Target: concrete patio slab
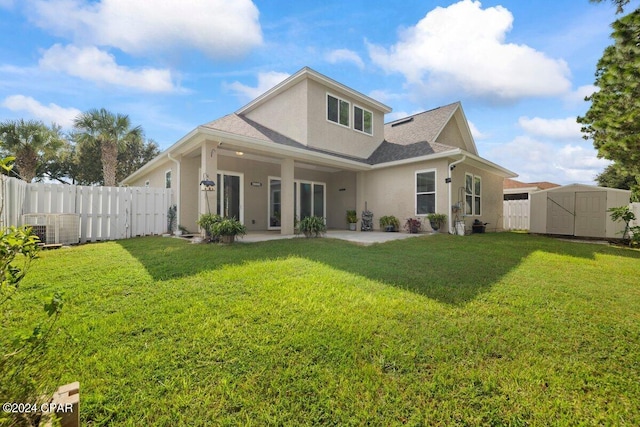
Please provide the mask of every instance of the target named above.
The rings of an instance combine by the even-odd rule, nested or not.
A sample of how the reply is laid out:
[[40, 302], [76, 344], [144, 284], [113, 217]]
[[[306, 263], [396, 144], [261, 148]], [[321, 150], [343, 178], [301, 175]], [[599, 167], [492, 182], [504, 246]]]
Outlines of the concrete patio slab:
[[[384, 232], [374, 231], [366, 232], [342, 230], [329, 230], [324, 237], [338, 239], [352, 242], [364, 245], [370, 245], [372, 244], [423, 236], [433, 234], [427, 233], [411, 234], [402, 232]], [[298, 238], [305, 238], [301, 235], [282, 235], [277, 231], [265, 232], [253, 232], [249, 233], [242, 238], [237, 240], [239, 242], [249, 243], [274, 240]]]

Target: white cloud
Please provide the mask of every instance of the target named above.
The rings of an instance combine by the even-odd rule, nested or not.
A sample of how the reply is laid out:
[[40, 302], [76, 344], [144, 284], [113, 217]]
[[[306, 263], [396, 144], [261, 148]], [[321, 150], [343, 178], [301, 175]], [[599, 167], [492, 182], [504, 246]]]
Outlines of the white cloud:
[[477, 128], [473, 122], [469, 121], [468, 120], [468, 124], [472, 135], [475, 140], [485, 139], [488, 138], [488, 135], [482, 132]]
[[576, 90], [569, 93], [564, 97], [565, 103], [570, 107], [576, 107], [581, 105], [586, 106], [587, 104], [585, 100], [585, 97], [589, 96], [598, 91], [600, 89], [594, 85], [584, 85], [577, 88]]
[[519, 126], [529, 134], [554, 139], [577, 139], [581, 137], [581, 125], [576, 122], [576, 117], [570, 117], [563, 119], [545, 119], [536, 117], [531, 119], [527, 117], [520, 117], [518, 121]]
[[62, 36], [72, 36], [76, 42], [116, 47], [130, 54], [142, 55], [187, 47], [197, 49], [213, 57], [233, 57], [244, 54], [262, 43], [262, 35], [257, 7], [249, 0], [165, 0], [161, 1], [137, 0], [101, 0], [97, 2], [85, 0], [31, 0], [32, 19], [39, 26]]
[[487, 158], [519, 174], [518, 180], [526, 182], [548, 181], [563, 185], [573, 183], [580, 183], [593, 185], [595, 176], [603, 170], [610, 162], [603, 159], [598, 159], [596, 150], [587, 142], [577, 142], [561, 145], [544, 142], [529, 136], [519, 136], [507, 143], [496, 146], [487, 153]]
[[365, 65], [363, 61], [357, 53], [351, 50], [347, 49], [337, 49], [329, 52], [325, 55], [325, 59], [331, 64], [335, 64], [339, 62], [349, 62], [355, 64], [359, 69], [364, 69]]
[[271, 71], [272, 72], [262, 72], [258, 74], [258, 85], [255, 87], [248, 86], [236, 81], [229, 84], [225, 84], [225, 88], [244, 98], [251, 100], [256, 98], [283, 81], [290, 76], [290, 74]]
[[369, 43], [369, 54], [373, 62], [388, 72], [402, 73], [410, 84], [425, 85], [431, 90], [463, 90], [474, 96], [487, 96], [504, 100], [511, 100], [531, 96], [551, 96], [565, 93], [570, 90], [569, 69], [565, 61], [551, 58], [528, 46], [505, 42], [506, 35], [512, 28], [513, 16], [506, 8], [499, 6], [482, 9], [479, 1], [463, 0], [446, 8], [438, 7], [431, 11], [413, 27], [409, 27], [400, 33], [398, 42], [389, 49]]
[[79, 115], [81, 111], [74, 108], [65, 108], [53, 103], [44, 105], [32, 97], [21, 95], [13, 95], [5, 98], [1, 106], [12, 111], [25, 111], [35, 118], [41, 120], [46, 123], [55, 123], [65, 128], [71, 128], [75, 117]]
[[117, 64], [114, 56], [95, 47], [77, 47], [72, 45], [64, 46], [57, 44], [45, 51], [39, 62], [40, 66], [45, 69], [64, 72], [73, 76], [100, 83], [104, 83], [133, 88], [141, 91], [152, 92], [170, 92], [176, 90], [172, 82], [170, 70], [153, 68], [131, 69]]

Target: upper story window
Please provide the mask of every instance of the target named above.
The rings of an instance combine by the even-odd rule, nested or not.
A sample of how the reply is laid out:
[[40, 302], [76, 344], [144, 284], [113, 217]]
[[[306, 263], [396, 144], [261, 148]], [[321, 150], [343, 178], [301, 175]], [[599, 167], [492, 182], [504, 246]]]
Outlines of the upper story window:
[[372, 135], [372, 126], [373, 114], [369, 111], [354, 105], [354, 129]]
[[327, 120], [349, 127], [350, 125], [350, 103], [334, 96], [327, 94]]

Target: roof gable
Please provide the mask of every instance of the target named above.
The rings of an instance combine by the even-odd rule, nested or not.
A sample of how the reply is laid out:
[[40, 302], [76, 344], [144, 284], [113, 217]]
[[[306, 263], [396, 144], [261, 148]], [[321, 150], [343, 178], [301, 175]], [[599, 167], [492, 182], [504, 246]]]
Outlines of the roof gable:
[[460, 102], [456, 102], [451, 104], [443, 106], [397, 120], [385, 124], [385, 140], [390, 143], [401, 145], [408, 145], [420, 142], [437, 143], [454, 148], [459, 148], [475, 155], [478, 153]]
[[320, 83], [336, 92], [345, 94], [353, 98], [366, 107], [378, 110], [383, 113], [388, 113], [392, 111], [392, 108], [380, 102], [326, 76], [308, 67], [305, 67], [300, 70], [269, 90], [236, 111], [237, 114], [244, 115], [294, 86], [305, 79], [310, 79]]

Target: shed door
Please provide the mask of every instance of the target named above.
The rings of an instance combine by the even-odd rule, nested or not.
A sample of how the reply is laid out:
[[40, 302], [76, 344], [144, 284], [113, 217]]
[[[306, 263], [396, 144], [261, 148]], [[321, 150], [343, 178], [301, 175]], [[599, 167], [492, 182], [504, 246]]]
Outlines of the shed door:
[[606, 233], [606, 217], [607, 193], [603, 191], [601, 192], [576, 192], [575, 215], [575, 236], [590, 237], [605, 237]]
[[574, 231], [575, 193], [571, 192], [549, 192], [547, 195], [547, 233], [551, 234], [568, 235], [573, 235]]

